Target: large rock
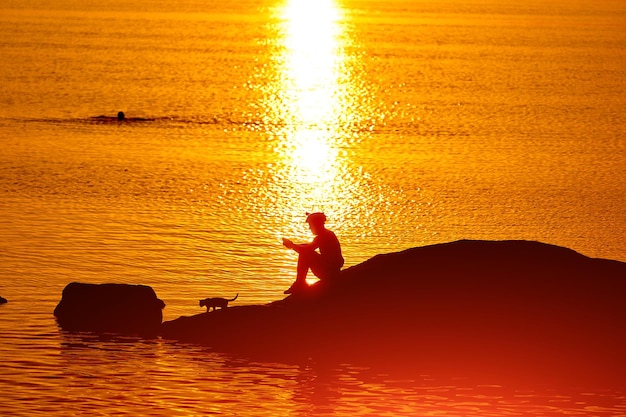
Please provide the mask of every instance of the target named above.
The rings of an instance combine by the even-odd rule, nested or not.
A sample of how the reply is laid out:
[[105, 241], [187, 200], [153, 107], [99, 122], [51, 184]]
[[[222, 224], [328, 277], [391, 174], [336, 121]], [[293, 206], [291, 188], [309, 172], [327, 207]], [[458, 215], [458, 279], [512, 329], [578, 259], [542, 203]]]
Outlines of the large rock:
[[166, 306], [156, 295], [152, 288], [144, 285], [114, 284], [90, 284], [73, 282], [67, 285], [63, 291], [62, 298], [54, 311], [58, 323], [64, 330], [75, 331], [108, 332], [145, 335], [145, 336], [156, 335], [162, 320], [162, 309]]
[[626, 302], [626, 263], [589, 258], [568, 249], [529, 241], [459, 241], [445, 244], [414, 248], [401, 252], [377, 256], [359, 265], [344, 270], [335, 282], [314, 284], [307, 295], [292, 296], [271, 304], [259, 306], [239, 306], [162, 323], [161, 335], [166, 338], [203, 344], [224, 351], [235, 351], [275, 359], [330, 358], [352, 362], [379, 362], [404, 368], [460, 374], [505, 374], [550, 377], [577, 377], [626, 380]]

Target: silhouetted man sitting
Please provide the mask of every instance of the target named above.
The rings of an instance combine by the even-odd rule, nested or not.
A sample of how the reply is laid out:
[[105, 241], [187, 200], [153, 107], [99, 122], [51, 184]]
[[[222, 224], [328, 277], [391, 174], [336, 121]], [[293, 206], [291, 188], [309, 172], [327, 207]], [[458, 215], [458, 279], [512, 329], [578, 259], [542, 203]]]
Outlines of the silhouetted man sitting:
[[[288, 248], [292, 249], [299, 254], [297, 268], [297, 276], [295, 281], [289, 289], [283, 292], [288, 294], [305, 290], [308, 286], [306, 279], [309, 269], [321, 280], [332, 278], [338, 275], [344, 262], [339, 241], [334, 233], [325, 227], [326, 217], [322, 212], [307, 214], [306, 221], [315, 237], [311, 243], [301, 244], [294, 244], [290, 239], [283, 239], [283, 245]], [[315, 250], [319, 248], [319, 253]]]

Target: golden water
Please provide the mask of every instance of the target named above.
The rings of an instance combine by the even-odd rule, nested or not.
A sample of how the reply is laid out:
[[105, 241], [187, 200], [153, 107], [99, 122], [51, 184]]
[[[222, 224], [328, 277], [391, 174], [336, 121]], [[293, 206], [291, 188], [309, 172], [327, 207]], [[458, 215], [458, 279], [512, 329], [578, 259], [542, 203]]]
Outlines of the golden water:
[[[532, 239], [569, 247], [589, 256], [626, 260], [626, 138], [626, 6], [620, 1], [441, 1], [189, 1], [172, 4], [153, 1], [3, 1], [0, 5], [0, 294], [11, 301], [0, 308], [1, 405], [8, 415], [66, 414], [239, 415], [626, 415], [624, 391], [585, 387], [516, 389], [490, 381], [442, 380], [423, 375], [385, 375], [350, 364], [333, 365], [256, 363], [161, 341], [107, 340], [60, 333], [51, 314], [64, 286], [71, 281], [150, 284], [166, 303], [165, 319], [199, 313], [198, 298], [239, 294], [238, 305], [278, 300], [293, 278], [295, 256], [280, 245], [281, 236], [310, 240], [303, 212], [322, 209], [342, 242], [347, 267], [379, 253], [459, 239]], [[114, 116], [122, 109], [131, 120], [118, 123]]]

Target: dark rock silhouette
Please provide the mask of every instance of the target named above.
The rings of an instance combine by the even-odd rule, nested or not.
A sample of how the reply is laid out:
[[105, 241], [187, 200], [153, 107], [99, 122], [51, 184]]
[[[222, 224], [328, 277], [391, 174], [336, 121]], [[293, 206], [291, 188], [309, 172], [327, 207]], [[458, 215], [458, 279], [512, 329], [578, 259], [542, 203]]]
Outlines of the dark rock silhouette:
[[6, 299], [0, 296], [0, 304], [4, 304], [8, 302]]
[[73, 282], [67, 285], [63, 291], [62, 298], [54, 311], [58, 324], [65, 330], [73, 331], [110, 332], [128, 334], [138, 334], [144, 336], [155, 336], [162, 321], [162, 309], [166, 306], [156, 295], [152, 288], [144, 285], [112, 284], [90, 284]]
[[332, 283], [318, 282], [306, 292], [267, 305], [237, 306], [210, 314], [183, 317], [162, 324], [160, 333], [165, 338], [206, 345], [221, 351], [237, 352], [277, 360], [330, 359], [351, 362], [378, 363], [426, 372], [451, 372], [458, 375], [508, 375], [548, 378], [580, 377], [586, 381], [596, 378], [626, 382], [626, 302], [626, 264], [616, 261], [589, 258], [565, 248], [530, 241], [458, 241], [376, 256], [361, 264], [344, 270]]

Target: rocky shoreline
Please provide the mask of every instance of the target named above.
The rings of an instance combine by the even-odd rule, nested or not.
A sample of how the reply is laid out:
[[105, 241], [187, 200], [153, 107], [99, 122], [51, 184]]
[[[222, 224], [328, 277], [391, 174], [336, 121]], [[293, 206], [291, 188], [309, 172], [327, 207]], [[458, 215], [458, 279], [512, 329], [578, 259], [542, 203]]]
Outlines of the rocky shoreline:
[[217, 351], [232, 352], [275, 360], [305, 359], [359, 362], [380, 362], [399, 367], [439, 371], [462, 370], [468, 373], [507, 372], [544, 376], [578, 375], [585, 378], [626, 379], [626, 363], [623, 359], [626, 343], [626, 263], [589, 258], [569, 249], [531, 241], [457, 241], [381, 255], [347, 269], [333, 282], [318, 282], [304, 294], [291, 295], [282, 300], [264, 305], [237, 306], [165, 322], [159, 325], [157, 332], [163, 339], [205, 345]]

